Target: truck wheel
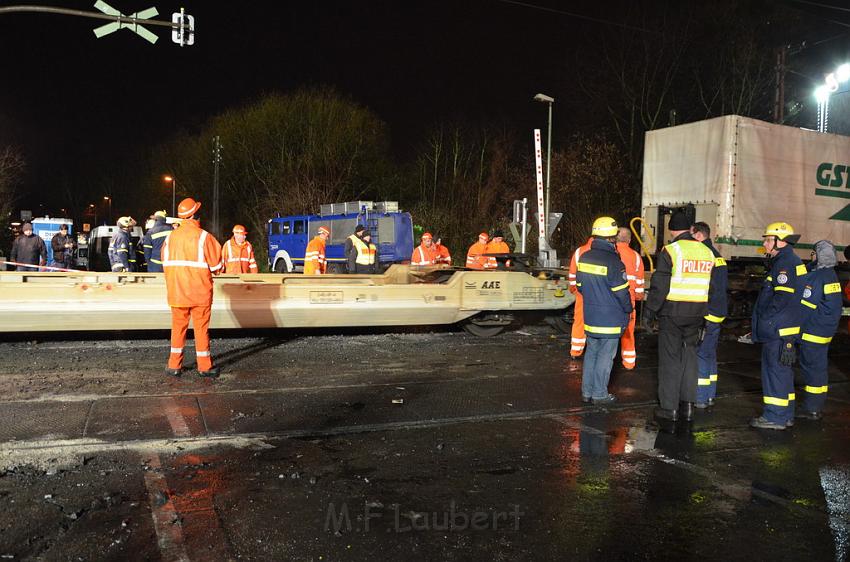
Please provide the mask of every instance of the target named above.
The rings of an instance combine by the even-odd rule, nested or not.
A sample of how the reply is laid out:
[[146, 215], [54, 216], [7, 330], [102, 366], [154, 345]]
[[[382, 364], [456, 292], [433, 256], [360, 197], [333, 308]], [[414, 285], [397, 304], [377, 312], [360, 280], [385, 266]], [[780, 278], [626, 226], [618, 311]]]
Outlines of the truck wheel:
[[327, 274], [345, 274], [345, 269], [343, 265], [338, 263], [330, 263], [327, 267]]
[[483, 326], [470, 321], [463, 324], [463, 328], [466, 332], [478, 337], [492, 337], [500, 334], [504, 330], [505, 326], [498, 325], [492, 326], [494, 325]]
[[287, 261], [283, 259], [279, 259], [275, 264], [274, 267], [274, 271], [277, 273], [287, 273], [286, 262]]

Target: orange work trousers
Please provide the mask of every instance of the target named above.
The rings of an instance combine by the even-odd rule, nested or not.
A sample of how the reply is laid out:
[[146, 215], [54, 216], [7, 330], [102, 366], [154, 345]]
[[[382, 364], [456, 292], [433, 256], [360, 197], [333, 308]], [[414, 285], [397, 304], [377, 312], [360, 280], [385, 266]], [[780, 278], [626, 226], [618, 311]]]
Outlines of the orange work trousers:
[[193, 326], [198, 371], [209, 371], [213, 366], [210, 352], [209, 327], [211, 312], [211, 305], [201, 307], [171, 307], [172, 316], [171, 339], [171, 348], [168, 363], [168, 369], [181, 369], [183, 365], [184, 353], [184, 348], [188, 326], [191, 318]]
[[586, 342], [586, 337], [584, 328], [583, 309], [583, 297], [578, 291], [575, 295], [576, 299], [574, 303], [573, 312], [573, 321], [571, 333], [571, 340], [570, 355], [575, 358], [580, 357], [584, 350]]
[[634, 309], [630, 315], [629, 322], [624, 331], [621, 337], [621, 358], [623, 367], [628, 370], [634, 369], [636, 365], [636, 353], [634, 332], [636, 316]]

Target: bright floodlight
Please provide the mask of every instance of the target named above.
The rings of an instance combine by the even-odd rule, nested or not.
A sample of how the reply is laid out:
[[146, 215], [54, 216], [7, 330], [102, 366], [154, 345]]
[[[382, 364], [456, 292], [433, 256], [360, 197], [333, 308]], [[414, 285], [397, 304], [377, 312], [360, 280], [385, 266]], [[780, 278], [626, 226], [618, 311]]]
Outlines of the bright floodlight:
[[839, 66], [836, 70], [836, 75], [839, 82], [847, 82], [850, 78], [850, 64], [846, 63]]
[[829, 89], [826, 85], [822, 85], [815, 89], [814, 95], [818, 103], [823, 103], [827, 101], [830, 95]]
[[551, 97], [541, 93], [539, 93], [535, 95], [533, 99], [536, 101], [546, 103], [553, 103], [555, 100]]

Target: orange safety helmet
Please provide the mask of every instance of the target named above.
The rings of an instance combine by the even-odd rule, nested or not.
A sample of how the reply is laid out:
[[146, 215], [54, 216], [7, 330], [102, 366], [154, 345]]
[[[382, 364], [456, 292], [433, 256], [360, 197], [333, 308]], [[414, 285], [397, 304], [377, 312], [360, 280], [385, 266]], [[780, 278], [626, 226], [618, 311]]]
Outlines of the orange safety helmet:
[[432, 239], [433, 238], [431, 233], [429, 232], [425, 232], [421, 237], [422, 240], [428, 239]]
[[238, 224], [233, 227], [232, 232], [234, 234], [242, 234], [247, 235], [248, 233], [246, 229], [243, 225]]
[[487, 243], [489, 240], [489, 235], [485, 232], [480, 233], [478, 237], [480, 241], [481, 240], [483, 239], [483, 243]]
[[199, 210], [201, 206], [201, 202], [196, 201], [192, 198], [186, 198], [182, 200], [178, 206], [177, 211], [178, 217], [182, 219], [188, 219], [192, 217]]
[[323, 226], [320, 226], [318, 229], [317, 233], [320, 234], [324, 233], [325, 234], [329, 236], [330, 236], [330, 231], [327, 227]]

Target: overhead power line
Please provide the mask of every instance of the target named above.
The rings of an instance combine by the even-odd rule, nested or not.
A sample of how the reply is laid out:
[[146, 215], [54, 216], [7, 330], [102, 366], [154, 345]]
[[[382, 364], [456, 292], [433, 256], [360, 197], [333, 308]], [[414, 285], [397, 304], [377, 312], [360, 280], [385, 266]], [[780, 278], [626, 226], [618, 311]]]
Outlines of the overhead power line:
[[500, 2], [538, 10], [567, 16], [603, 24], [646, 33], [658, 33], [658, 32], [643, 28], [619, 22], [597, 18], [585, 15], [528, 3], [522, 2], [515, 0], [496, 0]]

